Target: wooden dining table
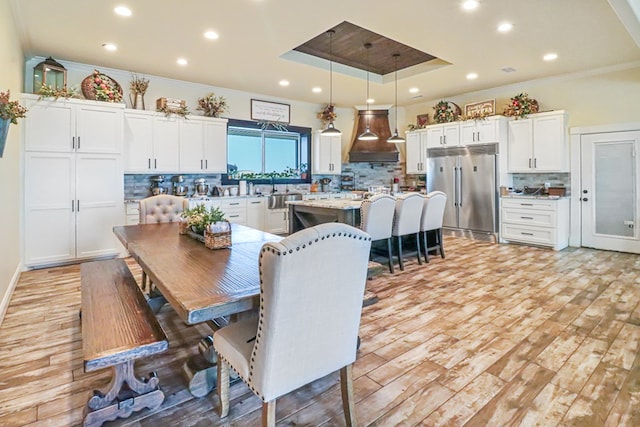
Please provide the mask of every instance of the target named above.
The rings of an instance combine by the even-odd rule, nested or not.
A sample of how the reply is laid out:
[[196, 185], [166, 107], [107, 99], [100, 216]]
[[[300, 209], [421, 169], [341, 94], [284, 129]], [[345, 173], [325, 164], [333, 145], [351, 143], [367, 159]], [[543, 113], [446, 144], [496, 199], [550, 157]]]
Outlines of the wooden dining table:
[[257, 307], [260, 287], [258, 263], [259, 251], [265, 242], [281, 241], [282, 237], [240, 225], [232, 223], [232, 244], [230, 248], [213, 250], [209, 249], [201, 242], [187, 235], [179, 235], [177, 223], [161, 223], [155, 224], [117, 226], [112, 230], [171, 306], [187, 324], [195, 324], [249, 310]]
[[[232, 224], [232, 244], [230, 248], [212, 250], [191, 236], [179, 234], [177, 222], [153, 224], [118, 226], [113, 228], [114, 233], [147, 275], [157, 289], [184, 322], [191, 325], [205, 322], [214, 329], [221, 323], [219, 319], [259, 308], [260, 283], [258, 261], [261, 248], [267, 242], [281, 241], [282, 237], [237, 224]], [[198, 344], [201, 354], [208, 364], [193, 358], [185, 363], [183, 368], [189, 382], [189, 389], [194, 396], [200, 397], [208, 393], [215, 384], [215, 359], [212, 336], [206, 336]]]

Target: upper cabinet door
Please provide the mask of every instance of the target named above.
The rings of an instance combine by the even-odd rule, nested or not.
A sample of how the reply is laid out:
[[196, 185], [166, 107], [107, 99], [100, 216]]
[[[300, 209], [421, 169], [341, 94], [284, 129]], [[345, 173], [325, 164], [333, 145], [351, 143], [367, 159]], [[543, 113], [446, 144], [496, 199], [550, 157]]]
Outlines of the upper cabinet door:
[[508, 139], [509, 143], [508, 148], [508, 166], [509, 172], [530, 172], [533, 166], [533, 156], [532, 152], [533, 134], [532, 119], [521, 119], [517, 120], [513, 120], [508, 123]]
[[110, 106], [90, 105], [82, 105], [77, 106], [76, 117], [76, 148], [78, 152], [87, 153], [95, 153], [118, 154], [122, 153], [123, 137], [123, 109]]
[[535, 117], [533, 120], [533, 156], [535, 160], [535, 168], [539, 171], [567, 171], [566, 148], [566, 134], [564, 114]]
[[406, 162], [406, 174], [417, 174], [422, 172], [420, 168], [422, 160], [421, 137], [421, 132], [411, 132], [406, 134], [405, 150]]
[[460, 143], [460, 125], [456, 123], [454, 124], [445, 124], [443, 127], [444, 145], [449, 147], [454, 146], [458, 146]]
[[492, 143], [499, 142], [499, 135], [498, 128], [500, 123], [498, 120], [486, 119], [477, 121], [476, 125], [476, 129], [477, 135], [476, 139], [478, 143]]
[[124, 118], [125, 127], [124, 131], [125, 137], [125, 165], [124, 167], [125, 173], [152, 172], [153, 150], [153, 115], [148, 113], [133, 111], [125, 111]]
[[179, 121], [184, 119], [158, 117], [154, 117], [154, 133], [153, 137], [154, 143], [154, 155], [151, 162], [154, 171], [171, 173], [179, 171]]
[[427, 148], [438, 148], [444, 146], [444, 131], [442, 125], [433, 125], [435, 126], [430, 126], [426, 128], [426, 138]]
[[28, 113], [25, 119], [23, 127], [25, 148], [26, 151], [59, 152], [68, 153], [74, 151], [75, 125], [74, 108], [73, 104], [63, 101], [46, 101], [26, 100], [25, 104], [28, 109]]
[[184, 120], [179, 123], [180, 135], [180, 151], [179, 170], [182, 172], [201, 173], [205, 169], [204, 148], [204, 130], [202, 120]]
[[205, 168], [206, 172], [227, 173], [227, 123], [226, 119], [209, 119], [204, 122], [204, 150]]

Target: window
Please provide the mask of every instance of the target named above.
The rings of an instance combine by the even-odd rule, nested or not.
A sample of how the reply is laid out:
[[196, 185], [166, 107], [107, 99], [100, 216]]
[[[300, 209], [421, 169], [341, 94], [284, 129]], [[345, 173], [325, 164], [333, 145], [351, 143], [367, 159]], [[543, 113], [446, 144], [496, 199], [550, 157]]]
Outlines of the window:
[[233, 184], [242, 179], [252, 180], [257, 183], [264, 182], [295, 183], [310, 182], [309, 174], [301, 175], [307, 170], [310, 160], [311, 129], [292, 126], [286, 126], [286, 130], [267, 128], [262, 130], [256, 122], [230, 119], [228, 123], [227, 138], [227, 174], [223, 175], [222, 184]]

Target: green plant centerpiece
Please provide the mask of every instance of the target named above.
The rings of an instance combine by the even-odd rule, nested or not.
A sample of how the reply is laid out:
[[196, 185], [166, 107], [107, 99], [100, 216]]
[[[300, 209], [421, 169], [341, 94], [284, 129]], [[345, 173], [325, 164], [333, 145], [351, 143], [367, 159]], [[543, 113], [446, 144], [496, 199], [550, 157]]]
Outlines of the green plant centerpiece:
[[537, 113], [539, 110], [539, 106], [537, 100], [530, 98], [527, 93], [523, 92], [523, 93], [518, 94], [510, 99], [510, 103], [505, 107], [503, 114], [506, 116], [512, 116], [516, 118], [526, 118], [530, 114]]
[[200, 234], [204, 234], [205, 229], [209, 226], [221, 222], [226, 222], [225, 213], [219, 208], [210, 208], [208, 211], [203, 204], [200, 204], [190, 209], [185, 209], [181, 215], [193, 232]]

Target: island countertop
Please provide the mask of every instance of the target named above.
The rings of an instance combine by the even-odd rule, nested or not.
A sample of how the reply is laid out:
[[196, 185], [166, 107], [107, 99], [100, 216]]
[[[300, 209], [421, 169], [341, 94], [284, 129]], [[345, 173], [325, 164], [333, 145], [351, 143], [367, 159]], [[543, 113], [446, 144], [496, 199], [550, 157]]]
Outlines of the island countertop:
[[316, 200], [288, 201], [286, 202], [289, 208], [289, 233], [292, 234], [303, 229], [314, 226], [321, 223], [334, 222], [340, 222], [357, 227], [360, 222], [360, 208], [362, 200], [355, 200], [335, 199], [333, 200]]
[[360, 209], [361, 204], [363, 200], [337, 199], [330, 200], [312, 200], [290, 201], [284, 202], [291, 206], [303, 206], [315, 208], [335, 209], [342, 210], [349, 210]]

